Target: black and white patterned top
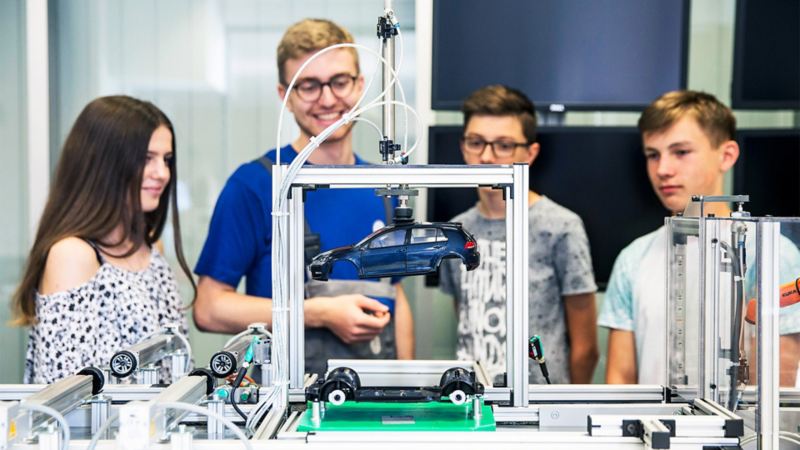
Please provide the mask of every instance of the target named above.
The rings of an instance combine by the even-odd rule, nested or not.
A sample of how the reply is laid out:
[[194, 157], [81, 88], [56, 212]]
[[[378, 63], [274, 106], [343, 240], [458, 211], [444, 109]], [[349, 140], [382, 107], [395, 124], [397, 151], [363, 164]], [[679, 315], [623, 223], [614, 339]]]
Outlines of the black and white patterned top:
[[30, 331], [26, 359], [24, 383], [51, 383], [64, 377], [69, 376], [88, 366], [107, 368], [110, 358], [116, 352], [141, 341], [169, 324], [180, 323], [184, 333], [188, 329], [176, 281], [167, 262], [154, 246], [148, 267], [140, 271], [131, 271], [117, 267], [99, 257], [101, 265], [96, 274], [84, 284], [68, 290], [46, 295], [36, 294], [36, 312], [37, 322]]

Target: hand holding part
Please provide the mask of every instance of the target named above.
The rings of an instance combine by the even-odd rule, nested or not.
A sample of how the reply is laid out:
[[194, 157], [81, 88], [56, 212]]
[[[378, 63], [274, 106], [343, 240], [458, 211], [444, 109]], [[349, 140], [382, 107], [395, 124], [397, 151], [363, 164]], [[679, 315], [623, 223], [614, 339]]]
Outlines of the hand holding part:
[[[384, 328], [391, 319], [387, 307], [378, 301], [359, 294], [351, 294], [318, 299], [324, 302], [323, 306], [325, 310], [323, 324], [347, 344], [369, 341], [382, 332]], [[376, 313], [381, 313], [380, 317]]]

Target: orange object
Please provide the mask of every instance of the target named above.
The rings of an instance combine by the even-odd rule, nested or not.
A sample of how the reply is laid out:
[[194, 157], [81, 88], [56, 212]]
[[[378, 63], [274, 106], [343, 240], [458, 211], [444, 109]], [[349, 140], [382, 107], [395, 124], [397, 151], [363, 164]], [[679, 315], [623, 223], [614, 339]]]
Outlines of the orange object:
[[[787, 283], [781, 286], [780, 291], [779, 300], [781, 308], [800, 302], [800, 277], [795, 280], [795, 281]], [[745, 319], [748, 323], [755, 324], [757, 315], [756, 310], [757, 303], [756, 299], [751, 299], [748, 303]]]
[[[255, 380], [249, 376], [248, 375], [244, 375], [243, 380], [239, 387], [243, 387], [248, 385], [251, 384], [256, 384]], [[225, 379], [232, 384], [235, 380], [236, 378], [236, 374], [231, 374]]]

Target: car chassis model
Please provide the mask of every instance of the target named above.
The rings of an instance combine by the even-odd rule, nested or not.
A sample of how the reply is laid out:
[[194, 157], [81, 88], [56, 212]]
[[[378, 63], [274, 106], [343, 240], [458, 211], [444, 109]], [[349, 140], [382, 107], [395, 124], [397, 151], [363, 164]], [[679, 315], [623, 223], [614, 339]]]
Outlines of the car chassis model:
[[355, 267], [360, 278], [376, 278], [389, 276], [426, 274], [437, 271], [442, 261], [448, 258], [459, 258], [466, 266], [467, 270], [474, 270], [480, 264], [480, 257], [474, 237], [458, 223], [417, 223], [410, 222], [392, 224], [374, 232], [356, 244], [330, 250], [317, 255], [309, 265], [312, 279], [327, 281], [334, 267], [337, 262], [348, 262]]

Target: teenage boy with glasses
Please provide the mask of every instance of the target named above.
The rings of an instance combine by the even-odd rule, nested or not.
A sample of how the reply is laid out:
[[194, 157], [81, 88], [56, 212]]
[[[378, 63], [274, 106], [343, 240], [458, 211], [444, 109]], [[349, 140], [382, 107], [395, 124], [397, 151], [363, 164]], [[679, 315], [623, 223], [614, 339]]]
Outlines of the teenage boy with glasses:
[[[276, 151], [272, 150], [259, 159], [242, 165], [228, 180], [217, 202], [209, 228], [209, 233], [195, 270], [199, 277], [197, 301], [194, 306], [194, 320], [201, 330], [236, 334], [252, 322], [272, 323], [272, 257], [272, 181], [270, 168], [276, 158]], [[329, 282], [306, 281], [304, 307], [306, 372], [323, 373], [329, 358], [413, 358], [414, 347], [411, 311], [398, 279], [359, 280], [354, 268], [343, 265], [335, 267]], [[352, 48], [341, 48], [326, 52], [306, 66], [290, 93], [287, 86], [302, 65], [318, 51], [335, 44], [354, 42], [346, 30], [327, 20], [307, 19], [289, 27], [278, 46], [279, 94], [282, 99], [289, 95], [287, 107], [293, 114], [301, 133], [281, 151], [281, 163], [289, 163], [316, 136], [351, 109], [363, 92], [364, 80], [359, 71], [357, 52]], [[307, 193], [305, 205], [307, 254], [354, 243], [386, 224], [387, 209], [382, 199], [370, 189], [322, 189]], [[352, 152], [352, 122], [334, 132], [308, 159], [309, 164], [337, 165], [366, 164]], [[243, 276], [246, 280], [245, 294], [237, 293], [236, 288]], [[392, 306], [379, 302], [378, 297]]]
[[[574, 213], [533, 191], [528, 191], [529, 215], [529, 333], [541, 335], [552, 383], [590, 383], [598, 355], [596, 328], [595, 286], [588, 241], [581, 219]], [[501, 190], [486, 188], [478, 188], [479, 201], [476, 206], [454, 218], [475, 236], [481, 253], [481, 265], [471, 272], [452, 260], [446, 260], [441, 267], [440, 279], [443, 290], [454, 297], [458, 314], [457, 358], [482, 361], [494, 381], [501, 379], [505, 369], [506, 314], [505, 309], [505, 204]], [[494, 164], [533, 163], [539, 151], [539, 144], [535, 142], [536, 120], [534, 105], [523, 93], [505, 86], [493, 85], [477, 90], [464, 101], [464, 134], [461, 145], [462, 155], [467, 164]], [[529, 373], [531, 383], [544, 383], [539, 369], [531, 361]]]

